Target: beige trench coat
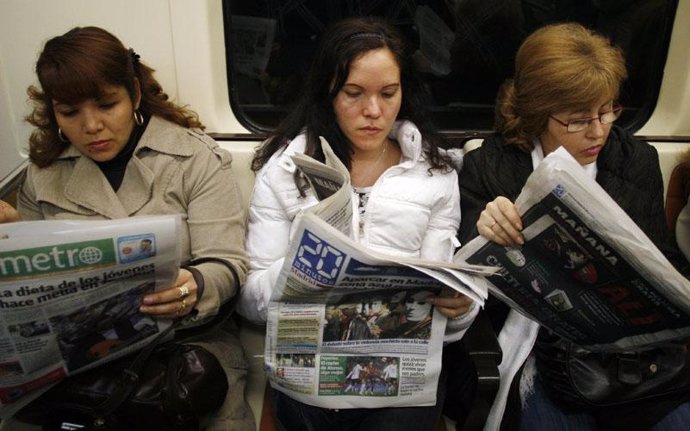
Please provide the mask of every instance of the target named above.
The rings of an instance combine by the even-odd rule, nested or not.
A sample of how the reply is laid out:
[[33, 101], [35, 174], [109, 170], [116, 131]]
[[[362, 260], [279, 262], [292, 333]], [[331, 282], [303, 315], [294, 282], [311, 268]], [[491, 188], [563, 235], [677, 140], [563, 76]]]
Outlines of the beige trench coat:
[[[185, 325], [195, 325], [211, 319], [217, 312], [220, 305], [235, 296], [246, 275], [247, 260], [244, 248], [245, 226], [245, 209], [231, 166], [232, 156], [201, 131], [187, 129], [152, 116], [129, 162], [120, 188], [115, 192], [97, 165], [73, 147], [66, 149], [54, 163], [42, 169], [30, 164], [18, 196], [18, 209], [23, 220], [58, 219], [113, 219], [144, 215], [181, 214], [182, 232], [180, 239], [181, 261], [189, 263], [204, 276], [204, 290], [195, 316], [185, 319]], [[208, 429], [255, 429], [252, 413], [244, 399], [244, 391], [247, 366], [234, 326], [230, 322], [222, 328], [197, 340], [220, 359], [226, 370], [230, 391], [222, 409], [215, 414]], [[218, 262], [193, 263], [208, 257], [225, 260], [233, 270]]]

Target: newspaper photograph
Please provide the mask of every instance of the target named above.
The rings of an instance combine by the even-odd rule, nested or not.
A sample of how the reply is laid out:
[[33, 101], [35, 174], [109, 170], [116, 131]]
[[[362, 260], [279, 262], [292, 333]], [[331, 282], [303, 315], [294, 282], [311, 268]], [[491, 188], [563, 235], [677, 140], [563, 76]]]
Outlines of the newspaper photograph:
[[460, 262], [436, 262], [383, 255], [364, 248], [353, 238], [352, 225], [353, 203], [347, 170], [334, 155], [326, 142], [322, 140], [326, 165], [303, 155], [293, 156], [293, 160], [309, 182], [320, 201], [295, 220], [291, 243], [268, 310], [265, 355], [267, 375], [273, 387], [304, 403], [326, 408], [367, 408], [435, 405], [446, 319], [425, 300], [430, 295], [439, 295], [445, 287], [453, 288], [475, 299], [481, 307], [488, 294], [487, 289], [469, 281], [474, 277], [494, 273], [497, 268]]
[[140, 349], [171, 324], [167, 319], [159, 321], [139, 311], [143, 295], [174, 284], [180, 263], [178, 239], [180, 224], [179, 216], [149, 216], [107, 221], [32, 221], [0, 225], [0, 416], [5, 417], [32, 398], [24, 396], [35, 390], [57, 382], [66, 376], [86, 370]]
[[639, 348], [690, 336], [690, 282], [678, 272], [641, 230], [594, 180], [587, 176], [579, 164], [562, 148], [545, 158], [529, 178], [516, 203], [522, 218], [525, 244], [519, 247], [504, 247], [480, 237], [475, 238], [458, 252], [469, 263], [500, 266], [498, 274], [485, 277], [490, 291], [513, 308], [563, 337], [590, 350], [611, 351]]

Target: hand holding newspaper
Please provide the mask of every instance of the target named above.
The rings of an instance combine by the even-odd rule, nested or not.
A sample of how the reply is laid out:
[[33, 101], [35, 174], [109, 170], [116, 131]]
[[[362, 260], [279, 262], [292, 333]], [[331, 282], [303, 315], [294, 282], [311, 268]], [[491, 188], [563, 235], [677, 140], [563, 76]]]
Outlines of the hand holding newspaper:
[[504, 247], [478, 236], [460, 250], [459, 255], [471, 263], [497, 265], [503, 269], [497, 274], [486, 278], [487, 286], [493, 294], [515, 309], [565, 338], [588, 349], [612, 351], [643, 347], [666, 341], [690, 336], [690, 282], [677, 271], [644, 233], [594, 180], [590, 178], [566, 150], [561, 148], [546, 157], [529, 178], [515, 203], [522, 217], [525, 244], [520, 247]]
[[68, 375], [89, 369], [139, 349], [170, 325], [170, 321], [158, 320], [139, 312], [142, 296], [157, 289], [169, 287], [174, 283], [179, 267], [178, 237], [180, 226], [179, 216], [152, 216], [104, 221], [32, 221], [0, 225], [0, 389], [0, 416], [7, 417], [41, 393], [40, 388], [45, 388]]
[[267, 374], [273, 387], [304, 403], [326, 408], [367, 408], [434, 405], [441, 366], [441, 355], [446, 319], [424, 301], [429, 294], [438, 295], [446, 285], [471, 297], [481, 306], [489, 292], [471, 287], [469, 280], [480, 275], [493, 273], [496, 269], [456, 262], [436, 262], [387, 256], [365, 249], [353, 239], [352, 222], [354, 207], [348, 171], [332, 152], [327, 143], [322, 139], [326, 165], [304, 155], [294, 155], [292, 159], [311, 184], [320, 202], [295, 219], [291, 243], [268, 310], [265, 356]]

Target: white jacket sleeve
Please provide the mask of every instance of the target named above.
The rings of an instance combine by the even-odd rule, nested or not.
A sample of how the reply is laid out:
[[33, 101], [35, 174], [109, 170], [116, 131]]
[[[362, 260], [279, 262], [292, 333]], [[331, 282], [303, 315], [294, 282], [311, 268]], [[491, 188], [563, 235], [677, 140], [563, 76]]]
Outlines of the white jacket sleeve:
[[266, 322], [268, 305], [288, 247], [289, 232], [292, 221], [288, 219], [268, 182], [267, 177], [262, 171], [258, 173], [252, 195], [249, 210], [246, 243], [247, 254], [250, 260], [249, 271], [246, 281], [240, 292], [238, 307], [238, 313], [255, 323], [262, 324]]
[[249, 271], [246, 282], [240, 292], [238, 312], [253, 323], [262, 324], [266, 323], [268, 306], [272, 295], [289, 246], [291, 231], [295, 218], [303, 209], [316, 203], [315, 197], [309, 194], [305, 197], [299, 197], [299, 193], [293, 179], [294, 165], [290, 163], [289, 156], [285, 153], [271, 159], [257, 174], [249, 209], [246, 243], [246, 249], [249, 259]]
[[[421, 250], [421, 258], [426, 259], [448, 261], [452, 260], [455, 249], [458, 244], [456, 238], [457, 231], [459, 227], [461, 215], [460, 210], [460, 197], [457, 172], [454, 171], [448, 174], [448, 179], [445, 183], [446, 189], [438, 203], [432, 208], [432, 212]], [[473, 304], [469, 311], [455, 319], [448, 319], [444, 339], [445, 344], [456, 341], [462, 337], [477, 315], [479, 307]]]

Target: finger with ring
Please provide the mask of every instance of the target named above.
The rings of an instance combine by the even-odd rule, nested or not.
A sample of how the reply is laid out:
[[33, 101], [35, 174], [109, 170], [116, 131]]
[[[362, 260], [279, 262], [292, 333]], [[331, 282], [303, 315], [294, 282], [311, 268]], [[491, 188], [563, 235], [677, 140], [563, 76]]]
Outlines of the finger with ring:
[[179, 296], [180, 298], [184, 298], [188, 296], [190, 293], [188, 286], [185, 284], [184, 284], [178, 288], [179, 290], [180, 295]]
[[176, 311], [176, 313], [180, 313], [181, 312], [187, 307], [186, 301], [187, 300], [183, 299], [180, 304], [180, 305]]

